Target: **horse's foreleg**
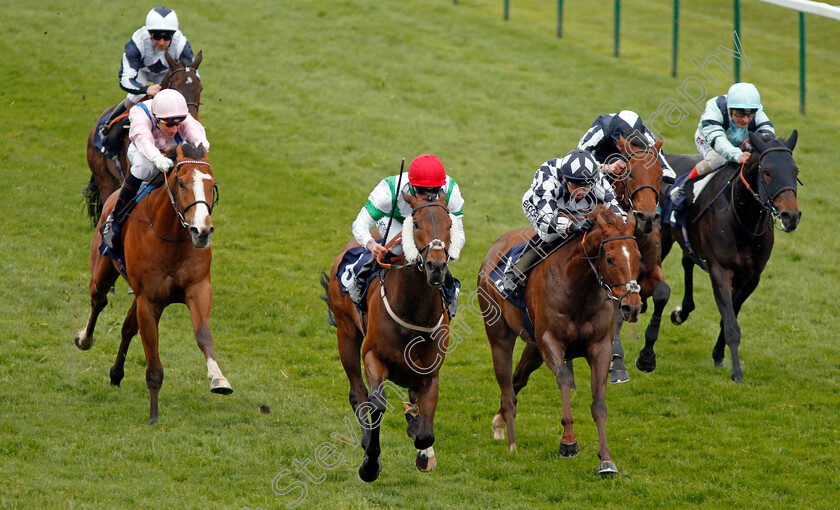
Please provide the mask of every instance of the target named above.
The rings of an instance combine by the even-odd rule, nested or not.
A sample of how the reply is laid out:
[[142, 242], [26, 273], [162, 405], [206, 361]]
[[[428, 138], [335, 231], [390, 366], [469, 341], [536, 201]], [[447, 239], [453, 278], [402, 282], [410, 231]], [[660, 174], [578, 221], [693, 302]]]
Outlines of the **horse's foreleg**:
[[[759, 276], [757, 276], [745, 282], [733, 281], [732, 296], [732, 303], [734, 315], [736, 319], [743, 304], [756, 288], [759, 281]], [[717, 368], [722, 368], [725, 355], [725, 349], [726, 343], [724, 322], [721, 318], [720, 325], [720, 332], [713, 351], [713, 360]]]
[[729, 348], [732, 359], [732, 380], [738, 383], [743, 383], [743, 374], [740, 365], [738, 351], [741, 335], [732, 300], [732, 283], [733, 273], [713, 264], [710, 271], [715, 300], [721, 316], [722, 332], [726, 344]]
[[538, 346], [543, 359], [548, 366], [555, 375], [557, 384], [561, 392], [562, 404], [562, 414], [561, 423], [564, 430], [559, 449], [561, 455], [567, 457], [577, 456], [579, 452], [579, 446], [573, 430], [574, 421], [571, 410], [571, 392], [574, 379], [571, 371], [564, 361], [565, 349], [549, 331], [542, 334], [542, 341]]
[[158, 324], [163, 308], [150, 302], [141, 295], [134, 298], [137, 303], [137, 320], [147, 364], [146, 375], [146, 380], [150, 395], [150, 414], [149, 425], [155, 424], [158, 420], [158, 399], [164, 376], [163, 367], [159, 355]]
[[416, 434], [414, 443], [417, 450], [417, 455], [415, 463], [417, 468], [421, 471], [426, 472], [432, 471], [436, 466], [436, 459], [433, 447], [434, 439], [434, 416], [438, 399], [439, 389], [439, 378], [436, 372], [434, 375], [425, 379], [420, 389], [418, 401], [418, 405], [420, 413], [419, 426]]
[[682, 263], [684, 271], [684, 278], [685, 286], [682, 306], [675, 307], [671, 314], [671, 320], [673, 324], [678, 325], [683, 323], [688, 318], [690, 314], [695, 308], [695, 304], [693, 298], [693, 271], [695, 263], [691, 256], [685, 252], [683, 254]]
[[341, 314], [335, 314], [337, 331], [339, 357], [350, 384], [349, 401], [354, 412], [362, 402], [366, 402], [368, 392], [363, 379], [360, 358], [362, 345], [364, 338], [361, 333], [352, 322], [343, 320]]
[[233, 392], [231, 385], [222, 372], [216, 360], [214, 346], [214, 341], [209, 328], [209, 316], [211, 307], [212, 293], [209, 281], [205, 281], [190, 287], [187, 292], [185, 301], [190, 311], [197, 344], [204, 354], [212, 393], [228, 395]]
[[623, 319], [621, 313], [620, 308], [616, 305], [614, 316], [614, 327], [613, 338], [611, 346], [612, 355], [609, 370], [610, 376], [608, 381], [612, 384], [623, 383], [629, 381], [629, 374], [624, 363], [624, 350], [621, 341], [620, 333], [623, 323]]
[[[669, 286], [664, 280], [661, 279], [654, 287], [652, 296], [654, 307], [651, 319], [645, 331], [645, 345], [639, 354], [636, 360], [636, 365], [639, 370], [645, 372], [652, 372], [656, 367], [656, 358], [654, 350], [654, 345], [658, 338], [663, 310], [669, 301], [671, 290]], [[660, 270], [660, 279], [661, 277], [661, 268]]]
[[360, 418], [363, 431], [362, 445], [365, 453], [362, 463], [358, 471], [360, 478], [366, 482], [372, 482], [377, 479], [382, 469], [380, 454], [380, 442], [379, 438], [382, 420], [387, 406], [383, 383], [388, 378], [388, 373], [384, 366], [372, 351], [367, 351], [364, 361], [368, 385], [371, 389], [367, 401], [356, 408], [356, 415]]
[[91, 268], [92, 274], [89, 286], [91, 313], [85, 328], [79, 331], [75, 336], [74, 341], [77, 347], [82, 350], [89, 350], [95, 342], [94, 331], [98, 316], [107, 304], [107, 293], [119, 275], [108, 257], [99, 256], [97, 252], [97, 257], [91, 256]]
[[589, 345], [587, 358], [591, 369], [591, 387], [592, 395], [591, 414], [598, 430], [599, 442], [599, 448], [598, 453], [600, 460], [598, 471], [603, 475], [616, 473], [617, 469], [611, 458], [610, 450], [607, 443], [606, 428], [607, 410], [605, 402], [605, 393], [608, 376], [611, 351], [608, 338], [603, 341]]
[[504, 326], [500, 324], [493, 327], [486, 326], [486, 331], [490, 342], [494, 373], [500, 389], [500, 408], [492, 421], [492, 428], [494, 439], [504, 439], [505, 427], [507, 431], [510, 451], [514, 451], [516, 447], [514, 422], [516, 411], [516, 395], [512, 380], [512, 356], [516, 335], [508, 329], [500, 329]]
[[109, 373], [110, 377], [111, 385], [119, 387], [124, 375], [124, 364], [128, 347], [131, 341], [138, 331], [137, 308], [137, 300], [136, 296], [123, 323], [121, 331], [121, 341], [114, 365], [111, 368]]

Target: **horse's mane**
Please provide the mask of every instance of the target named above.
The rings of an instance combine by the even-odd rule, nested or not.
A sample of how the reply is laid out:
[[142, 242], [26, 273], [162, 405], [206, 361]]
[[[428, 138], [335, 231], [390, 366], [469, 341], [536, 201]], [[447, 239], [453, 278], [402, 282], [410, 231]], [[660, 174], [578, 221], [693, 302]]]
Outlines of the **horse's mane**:
[[598, 204], [591, 214], [588, 216], [593, 220], [599, 217], [599, 216], [604, 219], [605, 223], [618, 229], [622, 229], [624, 225], [623, 219], [617, 214], [603, 204]]
[[188, 142], [182, 143], [182, 151], [185, 157], [192, 159], [200, 159], [204, 157], [206, 152], [202, 144], [194, 145]]

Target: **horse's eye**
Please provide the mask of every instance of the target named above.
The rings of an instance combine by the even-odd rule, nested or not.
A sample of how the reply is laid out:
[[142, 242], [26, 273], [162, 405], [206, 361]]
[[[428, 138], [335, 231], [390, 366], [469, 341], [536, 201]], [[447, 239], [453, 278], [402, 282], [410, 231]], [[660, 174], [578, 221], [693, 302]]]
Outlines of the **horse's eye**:
[[415, 229], [419, 228], [419, 226], [417, 222], [415, 221], [414, 220], [413, 225]]
[[183, 180], [179, 180], [178, 183], [179, 188], [182, 189], [186, 189], [186, 185], [184, 181]]
[[606, 260], [607, 264], [612, 265], [613, 265], [613, 261], [611, 257], [610, 256], [606, 256]]

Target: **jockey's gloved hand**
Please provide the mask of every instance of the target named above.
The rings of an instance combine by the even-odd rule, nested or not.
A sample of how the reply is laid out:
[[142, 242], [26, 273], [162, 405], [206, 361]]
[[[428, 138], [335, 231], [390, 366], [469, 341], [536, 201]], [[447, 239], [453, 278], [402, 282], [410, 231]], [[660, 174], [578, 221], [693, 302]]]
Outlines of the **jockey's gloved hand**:
[[159, 170], [165, 173], [169, 171], [174, 165], [173, 161], [161, 153], [153, 158], [152, 162]]
[[569, 233], [583, 232], [587, 232], [591, 231], [594, 226], [594, 221], [587, 218], [576, 223], [572, 223], [568, 226], [567, 231]]

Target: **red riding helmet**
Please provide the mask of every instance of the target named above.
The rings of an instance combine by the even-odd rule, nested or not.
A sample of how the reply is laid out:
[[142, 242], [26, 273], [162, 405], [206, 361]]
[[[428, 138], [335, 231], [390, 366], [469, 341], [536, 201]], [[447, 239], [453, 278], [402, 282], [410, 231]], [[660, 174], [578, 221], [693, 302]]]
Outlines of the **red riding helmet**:
[[414, 159], [410, 165], [408, 174], [409, 184], [413, 186], [422, 187], [441, 187], [445, 185], [446, 179], [446, 174], [442, 163], [436, 156], [428, 154], [422, 154]]

